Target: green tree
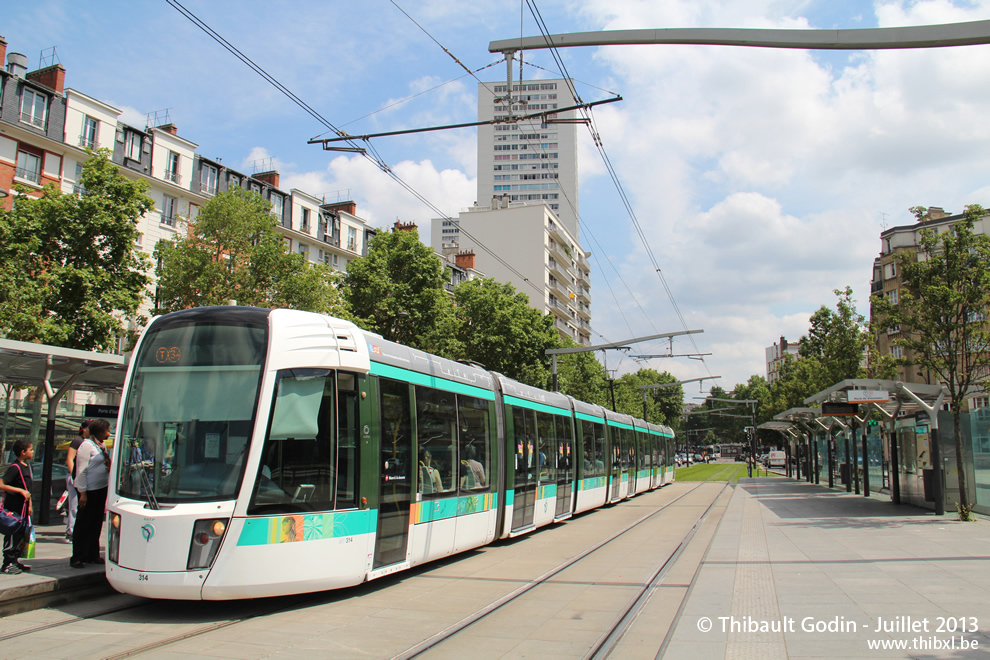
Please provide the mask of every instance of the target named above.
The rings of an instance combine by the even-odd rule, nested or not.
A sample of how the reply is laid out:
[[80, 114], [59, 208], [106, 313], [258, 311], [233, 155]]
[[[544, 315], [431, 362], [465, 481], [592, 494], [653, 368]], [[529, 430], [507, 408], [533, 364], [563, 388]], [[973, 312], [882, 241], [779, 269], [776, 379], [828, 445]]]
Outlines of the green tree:
[[[644, 418], [642, 386], [676, 383], [678, 379], [666, 372], [661, 373], [653, 369], [646, 368], [622, 376], [614, 382], [617, 412], [633, 415], [638, 418]], [[678, 385], [674, 386], [646, 390], [646, 421], [672, 426], [677, 424], [683, 408], [683, 388]]]
[[524, 294], [516, 291], [512, 285], [489, 278], [478, 278], [459, 284], [455, 290], [455, 315], [457, 319], [457, 339], [462, 351], [461, 358], [479, 362], [489, 369], [536, 387], [546, 388], [550, 386], [551, 375], [550, 366], [551, 358], [545, 354], [545, 350], [563, 347], [558, 332], [553, 328], [553, 318], [529, 306], [529, 298]]
[[199, 306], [222, 305], [233, 299], [242, 305], [266, 307], [287, 307], [351, 318], [337, 287], [339, 277], [324, 264], [309, 264], [303, 255], [288, 252], [277, 228], [277, 221], [270, 211], [272, 205], [255, 192], [235, 188], [218, 194], [207, 202], [196, 220], [190, 221], [188, 235], [160, 241], [156, 247], [158, 285], [156, 312], [163, 313]]
[[[599, 405], [609, 408], [610, 404], [607, 373], [603, 365], [597, 359], [594, 352], [589, 351], [579, 353], [558, 355], [558, 390], [582, 401]], [[573, 341], [565, 341], [561, 348], [567, 348], [578, 347]]]
[[834, 311], [824, 305], [812, 315], [808, 334], [801, 338], [799, 352], [800, 357], [811, 357], [817, 359], [823, 371], [823, 379], [831, 385], [846, 379], [858, 378], [865, 375], [862, 366], [869, 337], [864, 317], [857, 312], [855, 302], [852, 298], [852, 289], [847, 286], [844, 290], [837, 289], [832, 292], [839, 298]]
[[113, 351], [124, 332], [122, 319], [135, 317], [145, 296], [147, 261], [136, 247], [139, 218], [153, 208], [153, 201], [146, 195], [147, 184], [122, 177], [106, 149], [93, 153], [84, 165], [80, 179], [82, 194], [64, 194], [54, 186], [47, 186], [38, 198], [18, 194], [10, 211], [0, 209], [0, 333], [11, 339], [43, 343], [84, 350]]
[[874, 302], [874, 314], [882, 327], [901, 329], [893, 343], [913, 351], [916, 365], [933, 373], [933, 381], [946, 384], [951, 400], [950, 410], [953, 418], [961, 517], [968, 520], [971, 504], [960, 418], [970, 387], [982, 383], [990, 368], [990, 289], [990, 236], [974, 233], [975, 223], [988, 214], [979, 204], [967, 207], [963, 220], [941, 233], [929, 228], [921, 230], [918, 249], [898, 255], [897, 262], [903, 276], [898, 304], [879, 296]]
[[352, 312], [364, 326], [388, 339], [441, 356], [456, 359], [463, 353], [457, 338], [457, 325], [452, 302], [444, 287], [450, 282], [447, 269], [433, 251], [421, 242], [416, 231], [381, 232], [370, 240], [368, 255], [352, 260], [348, 265], [343, 291]]

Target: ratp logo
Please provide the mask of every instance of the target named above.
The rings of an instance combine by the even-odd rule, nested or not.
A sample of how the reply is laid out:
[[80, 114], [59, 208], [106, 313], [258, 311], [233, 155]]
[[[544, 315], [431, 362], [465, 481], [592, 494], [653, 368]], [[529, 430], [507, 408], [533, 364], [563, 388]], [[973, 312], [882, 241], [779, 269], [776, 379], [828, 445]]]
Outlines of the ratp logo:
[[150, 542], [151, 538], [155, 535], [156, 530], [153, 524], [146, 524], [141, 527], [141, 533], [143, 537], [146, 542]]

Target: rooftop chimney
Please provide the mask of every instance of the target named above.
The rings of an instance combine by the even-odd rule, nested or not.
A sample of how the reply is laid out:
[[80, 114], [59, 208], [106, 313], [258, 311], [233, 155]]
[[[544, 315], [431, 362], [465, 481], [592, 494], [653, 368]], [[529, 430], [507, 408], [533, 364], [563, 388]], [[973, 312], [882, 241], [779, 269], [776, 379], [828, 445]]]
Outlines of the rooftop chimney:
[[7, 71], [17, 77], [23, 78], [27, 71], [28, 59], [26, 55], [20, 53], [12, 52], [7, 55]]
[[4, 61], [6, 57], [6, 51], [7, 43], [1, 35], [0, 38], [0, 62]]
[[393, 232], [404, 231], [409, 231], [418, 232], [416, 223], [414, 222], [403, 223], [398, 219], [393, 226]]
[[168, 133], [173, 135], [177, 135], [177, 125], [170, 123], [157, 127]]
[[949, 216], [950, 214], [945, 212], [942, 207], [936, 207], [932, 206], [934, 207], [929, 207], [927, 214], [927, 219], [933, 220], [937, 220]]
[[26, 77], [27, 79], [43, 85], [51, 89], [60, 94], [63, 92], [65, 76], [66, 69], [60, 64], [51, 66], [28, 73]]
[[325, 203], [321, 205], [322, 209], [334, 211], [342, 211], [356, 217], [356, 202], [352, 201], [339, 201], [341, 202]]
[[455, 262], [458, 267], [469, 269], [475, 269], [475, 251], [466, 251], [464, 252], [460, 252], [455, 255]]
[[279, 173], [276, 171], [270, 171], [254, 174], [252, 178], [265, 183], [275, 188], [279, 188]]

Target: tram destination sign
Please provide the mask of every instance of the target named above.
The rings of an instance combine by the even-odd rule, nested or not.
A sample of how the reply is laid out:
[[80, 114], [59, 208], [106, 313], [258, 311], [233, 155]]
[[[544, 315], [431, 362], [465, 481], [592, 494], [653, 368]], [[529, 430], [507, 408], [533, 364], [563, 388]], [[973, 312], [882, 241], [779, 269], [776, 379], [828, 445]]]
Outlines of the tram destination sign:
[[826, 401], [822, 403], [821, 410], [823, 416], [852, 416], [857, 415], [859, 411], [859, 407], [857, 403], [835, 402]]

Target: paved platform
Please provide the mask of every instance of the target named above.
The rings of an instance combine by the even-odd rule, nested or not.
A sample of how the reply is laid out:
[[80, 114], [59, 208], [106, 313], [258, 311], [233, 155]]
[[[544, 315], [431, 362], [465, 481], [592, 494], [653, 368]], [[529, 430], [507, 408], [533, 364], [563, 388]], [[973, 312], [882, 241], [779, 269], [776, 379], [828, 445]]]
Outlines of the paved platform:
[[763, 658], [990, 657], [990, 523], [984, 520], [967, 523], [905, 505], [895, 506], [883, 495], [868, 498], [789, 479], [740, 480], [674, 626], [664, 656], [674, 658]]
[[[626, 640], [618, 647], [615, 658], [653, 658], [659, 649], [665, 658], [990, 658], [990, 521], [958, 522], [953, 514], [939, 517], [910, 505], [894, 506], [884, 494], [868, 498], [785, 478], [742, 479], [704, 522]], [[396, 614], [402, 590], [415, 592], [419, 606], [414, 634], [424, 635], [423, 607], [458, 609], [460, 601], [448, 602], [423, 593], [423, 585], [436, 583], [438, 592], [455, 577], [480, 599], [479, 585], [499, 586], [504, 580], [492, 580], [489, 574], [507, 571], [510, 576], [521, 575], [519, 561], [541, 559], [553, 549], [562, 550], [562, 537], [603, 530], [620, 512], [603, 517], [599, 513], [568, 523], [576, 531], [554, 530], [434, 567], [386, 585], [328, 599], [325, 604], [292, 609], [252, 622], [253, 628], [233, 628], [169, 646], [173, 655], [196, 649], [201, 655], [250, 658], [262, 656], [262, 647], [232, 646], [235, 641], [270, 626], [277, 630], [295, 629], [300, 646], [286, 649], [327, 648], [327, 641], [363, 631], [367, 639], [383, 640], [382, 617], [392, 622], [385, 629], [397, 637], [396, 648], [414, 640]], [[38, 558], [27, 562], [36, 569], [30, 574], [0, 577], [0, 603], [51, 605], [36, 597], [72, 599], [76, 587], [108, 590], [101, 567], [69, 568], [70, 546], [61, 541], [62, 526], [39, 529]], [[681, 482], [663, 490], [668, 497], [641, 496], [629, 502], [637, 513], [695, 485]], [[127, 630], [123, 621], [100, 624]], [[215, 645], [216, 653], [205, 653], [203, 643]], [[526, 648], [507, 640], [504, 649]], [[593, 625], [590, 617], [570, 624]], [[440, 648], [426, 655], [445, 657]], [[468, 573], [489, 577], [472, 581]]]
[[73, 569], [68, 565], [73, 546], [65, 540], [65, 522], [54, 525], [36, 526], [36, 558], [21, 561], [33, 570], [17, 575], [0, 574], [0, 617], [44, 607], [54, 606], [99, 593], [113, 591], [106, 580], [103, 566], [87, 565], [81, 569]]

